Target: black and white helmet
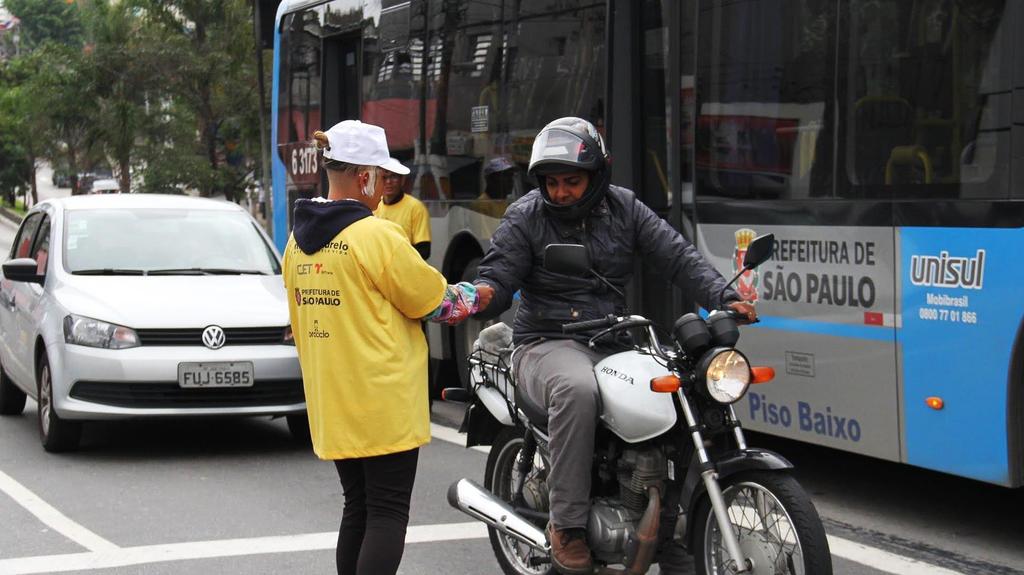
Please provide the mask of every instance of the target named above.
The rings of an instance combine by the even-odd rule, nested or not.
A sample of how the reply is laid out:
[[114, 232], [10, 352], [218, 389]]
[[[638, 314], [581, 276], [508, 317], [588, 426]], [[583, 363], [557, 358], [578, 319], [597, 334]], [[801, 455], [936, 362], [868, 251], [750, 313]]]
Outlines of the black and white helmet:
[[[565, 219], [578, 219], [584, 217], [603, 198], [608, 187], [608, 153], [603, 140], [592, 123], [577, 117], [563, 117], [548, 123], [538, 134], [533, 144], [528, 174], [537, 179], [546, 207], [552, 215]], [[585, 170], [591, 173], [590, 182], [587, 189], [578, 201], [569, 205], [560, 205], [553, 202], [548, 195], [545, 183], [545, 176], [579, 170]]]

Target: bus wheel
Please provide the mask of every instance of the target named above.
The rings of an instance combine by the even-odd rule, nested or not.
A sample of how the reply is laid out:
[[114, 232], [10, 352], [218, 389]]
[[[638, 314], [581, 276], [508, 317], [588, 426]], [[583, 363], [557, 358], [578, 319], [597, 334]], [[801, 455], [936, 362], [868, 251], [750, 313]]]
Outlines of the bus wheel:
[[[488, 321], [482, 321], [471, 318], [452, 328], [453, 345], [452, 349], [460, 383], [465, 388], [469, 388], [469, 369], [468, 356], [471, 352], [473, 345], [482, 329], [494, 322]], [[461, 276], [460, 281], [472, 282], [477, 277], [478, 265], [481, 258], [475, 258], [469, 261]]]

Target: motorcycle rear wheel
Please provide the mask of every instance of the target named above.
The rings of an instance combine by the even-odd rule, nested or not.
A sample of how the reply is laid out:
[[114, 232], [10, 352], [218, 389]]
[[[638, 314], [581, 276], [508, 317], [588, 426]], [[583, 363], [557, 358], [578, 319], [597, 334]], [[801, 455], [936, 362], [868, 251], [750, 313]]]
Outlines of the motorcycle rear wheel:
[[[832, 565], [828, 542], [820, 519], [809, 497], [796, 480], [786, 473], [757, 471], [737, 474], [722, 482], [723, 495], [734, 531], [738, 533], [740, 546], [745, 556], [752, 559], [754, 564], [750, 575], [832, 575]], [[694, 555], [698, 575], [729, 575], [734, 572], [727, 567], [730, 557], [722, 543], [718, 523], [706, 497], [695, 514]]]
[[[485, 488], [502, 500], [511, 503], [514, 481], [518, 474], [516, 467], [524, 442], [524, 431], [520, 428], [506, 428], [499, 433], [491, 447], [485, 469]], [[553, 575], [557, 573], [553, 568], [548, 558], [526, 545], [489, 527], [489, 537], [496, 559], [505, 575]], [[530, 559], [535, 557], [544, 557], [546, 562], [537, 566], [530, 565]]]

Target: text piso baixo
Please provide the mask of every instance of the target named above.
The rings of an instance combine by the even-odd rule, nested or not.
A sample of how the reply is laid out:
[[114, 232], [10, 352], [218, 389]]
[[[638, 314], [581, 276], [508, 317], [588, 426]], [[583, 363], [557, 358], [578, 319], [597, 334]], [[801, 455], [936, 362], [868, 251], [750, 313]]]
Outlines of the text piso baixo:
[[852, 417], [844, 417], [833, 413], [831, 406], [826, 406], [823, 411], [804, 401], [797, 402], [795, 411], [787, 405], [770, 401], [762, 394], [752, 392], [747, 394], [749, 410], [749, 417], [754, 421], [787, 428], [795, 427], [803, 432], [808, 432], [831, 438], [859, 442], [862, 436], [862, 428], [858, 420]]

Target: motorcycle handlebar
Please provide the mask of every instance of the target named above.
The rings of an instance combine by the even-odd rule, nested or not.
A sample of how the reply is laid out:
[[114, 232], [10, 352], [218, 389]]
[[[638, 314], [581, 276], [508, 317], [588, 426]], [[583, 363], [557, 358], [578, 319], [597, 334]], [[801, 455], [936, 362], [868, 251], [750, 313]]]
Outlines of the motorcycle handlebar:
[[601, 328], [609, 327], [616, 324], [619, 320], [616, 316], [610, 314], [604, 318], [593, 320], [589, 320], [571, 323], [563, 324], [562, 329], [563, 333], [567, 334], [571, 334], [588, 331]]
[[742, 325], [743, 324], [750, 324], [759, 323], [760, 319], [754, 319], [753, 321], [749, 321], [748, 316], [735, 310], [731, 309], [724, 309], [722, 311]]

